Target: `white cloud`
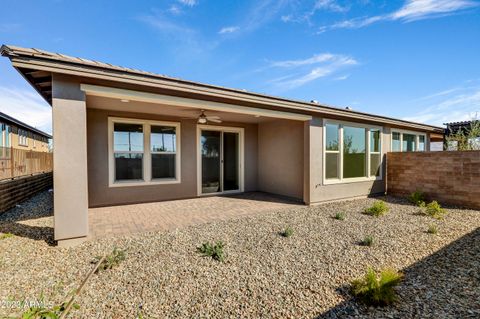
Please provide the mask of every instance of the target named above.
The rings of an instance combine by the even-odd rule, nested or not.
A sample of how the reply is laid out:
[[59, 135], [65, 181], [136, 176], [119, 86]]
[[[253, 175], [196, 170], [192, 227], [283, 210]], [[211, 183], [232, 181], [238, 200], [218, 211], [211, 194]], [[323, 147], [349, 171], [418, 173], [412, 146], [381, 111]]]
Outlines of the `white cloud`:
[[[270, 82], [279, 87], [286, 89], [291, 89], [299, 87], [318, 79], [330, 76], [347, 67], [351, 67], [359, 63], [353, 58], [349, 56], [336, 54], [325, 53], [321, 54], [317, 54], [309, 58], [298, 60], [290, 60], [271, 62], [270, 67], [291, 70], [295, 72], [277, 78], [270, 81]], [[344, 80], [349, 76], [344, 76]]]
[[457, 87], [446, 90], [423, 97], [413, 101], [421, 111], [411, 116], [403, 118], [406, 120], [432, 124], [441, 126], [443, 123], [467, 120], [469, 120], [480, 114], [480, 85], [469, 85], [471, 86]]
[[391, 14], [390, 17], [393, 21], [399, 19], [407, 21], [411, 21], [433, 17], [439, 15], [449, 14], [453, 12], [476, 6], [478, 3], [468, 0], [408, 0], [401, 9]]
[[333, 79], [337, 81], [342, 81], [348, 79], [350, 76], [350, 74], [346, 74], [346, 75], [339, 76], [335, 78]]
[[237, 26], [232, 26], [228, 27], [224, 27], [217, 33], [221, 34], [225, 34], [237, 32], [240, 28]]
[[52, 120], [51, 107], [40, 97], [38, 93], [23, 89], [19, 89], [3, 87], [0, 87], [0, 111], [21, 121], [48, 133], [52, 133]]
[[468, 0], [406, 0], [403, 6], [398, 10], [392, 13], [368, 17], [359, 17], [347, 20], [345, 20], [329, 25], [320, 27], [317, 33], [322, 33], [329, 30], [340, 29], [355, 29], [365, 27], [380, 21], [397, 21], [410, 22], [424, 19], [428, 19], [453, 14], [463, 10], [475, 7], [479, 5], [479, 3]]
[[306, 65], [316, 64], [328, 61], [334, 59], [336, 56], [332, 54], [328, 53], [325, 53], [321, 54], [316, 54], [309, 58], [298, 60], [289, 60], [273, 62], [271, 64], [272, 67], [296, 67]]
[[198, 1], [196, 0], [179, 0], [177, 1], [184, 5], [192, 7], [198, 4]]
[[178, 6], [174, 4], [170, 6], [169, 9], [167, 9], [168, 12], [174, 15], [179, 15], [183, 13], [182, 9]]
[[314, 7], [313, 11], [320, 10], [324, 10], [336, 12], [345, 12], [349, 10], [349, 8], [348, 7], [339, 5], [336, 0], [317, 0], [314, 5]]

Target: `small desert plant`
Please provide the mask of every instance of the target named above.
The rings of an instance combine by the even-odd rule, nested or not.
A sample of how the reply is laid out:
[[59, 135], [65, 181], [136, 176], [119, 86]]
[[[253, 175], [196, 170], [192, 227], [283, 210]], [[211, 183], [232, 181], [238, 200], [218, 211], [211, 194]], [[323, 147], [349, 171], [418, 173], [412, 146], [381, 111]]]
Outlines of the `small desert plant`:
[[289, 226], [285, 228], [285, 230], [280, 233], [282, 235], [280, 236], [286, 237], [290, 237], [292, 236], [294, 232], [292, 228]]
[[198, 247], [197, 250], [205, 256], [211, 257], [215, 260], [222, 262], [223, 262], [225, 257], [224, 254], [223, 247], [224, 249], [224, 243], [221, 241], [216, 242], [218, 243], [212, 244], [208, 242], [203, 243], [202, 246]]
[[357, 279], [351, 282], [351, 291], [353, 295], [368, 305], [387, 305], [396, 301], [396, 294], [394, 288], [396, 286], [400, 283], [404, 275], [392, 269], [385, 269], [378, 274], [371, 268], [369, 268], [363, 278]]
[[0, 240], [6, 239], [9, 238], [14, 237], [14, 235], [10, 233], [4, 233], [0, 234]]
[[414, 191], [416, 192], [411, 193], [409, 197], [408, 198], [409, 201], [414, 204], [421, 207], [425, 205], [425, 194], [422, 192], [418, 190]]
[[[27, 311], [22, 314], [20, 318], [23, 319], [56, 319], [60, 318], [65, 311], [67, 306], [67, 302], [65, 302], [60, 305], [56, 305], [50, 308], [46, 306], [42, 295], [38, 300], [38, 304], [30, 307]], [[80, 307], [78, 304], [74, 303], [72, 305], [73, 308], [78, 310]]]
[[377, 217], [381, 216], [387, 213], [389, 209], [388, 205], [383, 201], [382, 200], [378, 200], [374, 202], [372, 206], [366, 209], [365, 210], [365, 214]]
[[344, 219], [345, 221], [346, 216], [347, 215], [343, 212], [338, 212], [334, 217], [335, 219], [343, 221]]
[[[97, 272], [100, 270], [108, 270], [113, 268], [117, 266], [123, 261], [127, 258], [126, 257], [125, 251], [119, 249], [115, 247], [111, 253], [107, 255], [100, 265], [97, 270]], [[97, 256], [93, 262], [91, 263], [97, 263], [101, 260], [102, 256]]]
[[437, 234], [438, 232], [437, 226], [433, 224], [428, 226], [430, 227], [428, 228], [427, 233], [432, 234]]
[[360, 245], [364, 246], [368, 246], [369, 247], [373, 245], [374, 241], [374, 240], [373, 236], [369, 236], [371, 235], [367, 236], [361, 241], [360, 240]]
[[420, 213], [426, 215], [427, 215], [436, 219], [442, 219], [444, 215], [446, 212], [437, 201], [433, 201], [420, 208]]

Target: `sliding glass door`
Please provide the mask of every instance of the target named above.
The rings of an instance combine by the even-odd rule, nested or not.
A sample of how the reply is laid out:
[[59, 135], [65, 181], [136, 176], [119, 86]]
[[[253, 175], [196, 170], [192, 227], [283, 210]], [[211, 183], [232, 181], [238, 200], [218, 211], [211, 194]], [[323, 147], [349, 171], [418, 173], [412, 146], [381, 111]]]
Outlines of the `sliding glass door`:
[[201, 188], [201, 194], [222, 193], [236, 191], [240, 191], [240, 133], [236, 132], [217, 130], [201, 129], [200, 134]]

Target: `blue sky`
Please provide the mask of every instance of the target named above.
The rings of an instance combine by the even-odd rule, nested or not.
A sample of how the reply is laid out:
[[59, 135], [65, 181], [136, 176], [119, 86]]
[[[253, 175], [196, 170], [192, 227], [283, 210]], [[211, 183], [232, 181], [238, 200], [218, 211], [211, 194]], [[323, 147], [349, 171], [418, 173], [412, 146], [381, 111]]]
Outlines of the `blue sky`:
[[[444, 122], [470, 119], [480, 110], [480, 2], [476, 0], [460, 0], [346, 1], [336, 0], [296, 1], [292, 0], [222, 1], [195, 0], [135, 1], [44, 1], [4, 1], [0, 15], [0, 43], [37, 48], [149, 71], [185, 79], [308, 101], [314, 99], [326, 104], [341, 107], [349, 106], [356, 110], [440, 125]], [[50, 108], [10, 65], [5, 57], [0, 62], [0, 110], [51, 133]]]

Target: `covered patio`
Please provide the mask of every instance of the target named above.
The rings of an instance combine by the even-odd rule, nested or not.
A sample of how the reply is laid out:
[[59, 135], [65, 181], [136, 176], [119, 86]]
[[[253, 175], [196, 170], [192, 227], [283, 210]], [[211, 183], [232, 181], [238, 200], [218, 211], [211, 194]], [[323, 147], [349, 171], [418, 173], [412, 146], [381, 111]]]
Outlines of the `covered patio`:
[[204, 197], [189, 199], [167, 201], [95, 208], [89, 208], [89, 239], [97, 238], [114, 235], [125, 235], [142, 232], [168, 230], [172, 230], [198, 224], [227, 220], [261, 213], [269, 211], [305, 207], [301, 202], [289, 198], [261, 192], [249, 192], [241, 194]]

